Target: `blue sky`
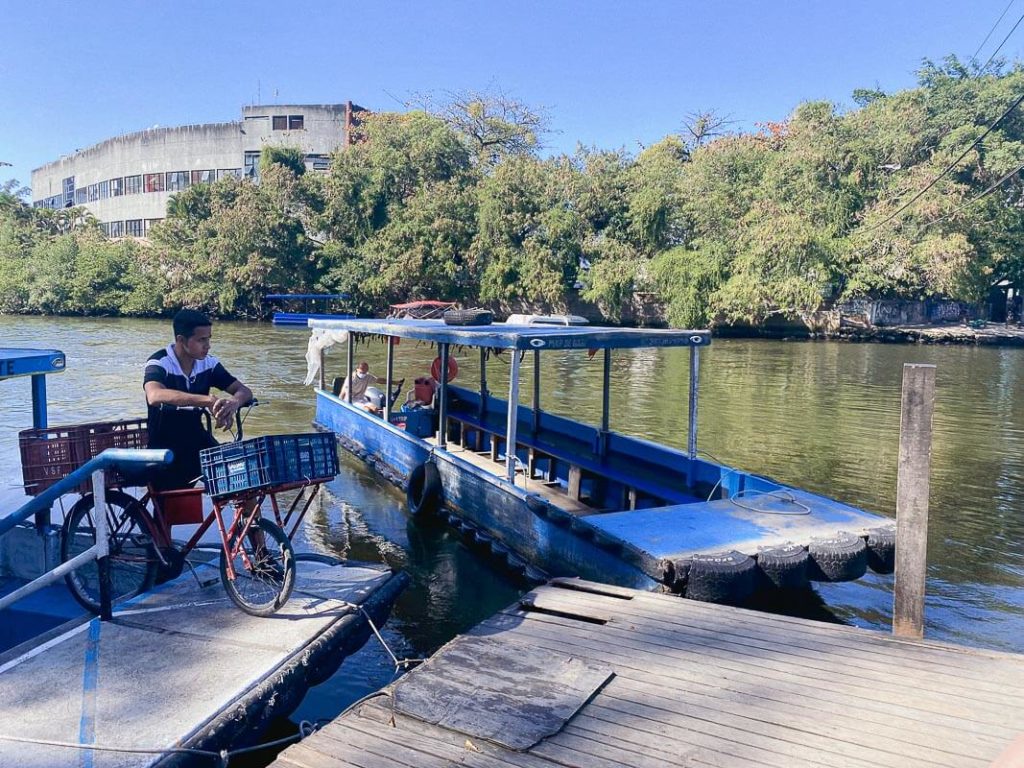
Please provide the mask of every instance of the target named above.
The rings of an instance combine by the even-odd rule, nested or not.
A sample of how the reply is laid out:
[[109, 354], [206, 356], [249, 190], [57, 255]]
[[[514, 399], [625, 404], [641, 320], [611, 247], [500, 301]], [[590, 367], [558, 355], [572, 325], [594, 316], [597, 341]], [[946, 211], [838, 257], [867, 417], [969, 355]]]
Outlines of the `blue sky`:
[[[0, 0], [0, 162], [0, 180], [15, 177], [27, 185], [32, 168], [108, 137], [149, 127], [235, 120], [246, 103], [356, 103], [375, 110], [397, 109], [416, 92], [495, 88], [548, 112], [554, 133], [546, 139], [550, 151], [572, 151], [576, 144], [636, 150], [678, 130], [687, 113], [712, 109], [747, 128], [759, 121], [783, 119], [801, 100], [825, 99], [847, 107], [856, 87], [906, 88], [923, 57], [971, 56], [1007, 5], [1008, 0], [833, 0], [770, 2], [764, 0], [585, 2], [534, 1], [358, 2], [174, 0], [75, 2]], [[1024, 12], [1024, 0], [1016, 0], [979, 56], [984, 60]], [[1000, 52], [1013, 60], [1024, 47], [1024, 23]]]

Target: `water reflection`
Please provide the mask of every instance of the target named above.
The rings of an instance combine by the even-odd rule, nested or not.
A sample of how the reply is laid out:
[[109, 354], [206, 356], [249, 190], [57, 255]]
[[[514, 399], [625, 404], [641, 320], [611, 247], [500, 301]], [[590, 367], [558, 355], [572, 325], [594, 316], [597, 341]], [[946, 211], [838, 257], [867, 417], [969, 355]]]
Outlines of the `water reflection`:
[[[900, 386], [903, 362], [937, 364], [926, 632], [929, 637], [1024, 652], [1024, 515], [1024, 382], [1019, 372], [1024, 350], [962, 347], [796, 343], [756, 340], [717, 340], [702, 353], [699, 448], [720, 460], [890, 516], [894, 514]], [[422, 529], [408, 520], [401, 495], [354, 460], [346, 460], [328, 498], [312, 514], [301, 541], [309, 548], [408, 569], [414, 582], [397, 607], [386, 637], [408, 656], [427, 653], [488, 614], [513, 601], [523, 585], [514, 583], [447, 529]], [[0, 321], [0, 345], [60, 348], [67, 353], [68, 371], [49, 379], [51, 424], [142, 415], [141, 370], [147, 356], [170, 340], [169, 321], [2, 317]], [[310, 391], [300, 385], [305, 373], [305, 332], [244, 323], [217, 323], [212, 350], [268, 404], [255, 411], [247, 428], [252, 435], [308, 430], [313, 411]], [[616, 430], [682, 448], [686, 445], [688, 354], [685, 350], [646, 349], [612, 354], [611, 427]], [[602, 360], [582, 352], [543, 353], [542, 408], [596, 424], [600, 421]], [[27, 380], [0, 382], [0, 510], [22, 504], [16, 432], [32, 422]], [[822, 585], [820, 595], [842, 619], [883, 630], [891, 618], [891, 577], [870, 576], [854, 584]], [[405, 341], [397, 349], [396, 376], [411, 380], [427, 371], [435, 353], [428, 346]], [[379, 680], [392, 674], [386, 655], [369, 645], [356, 675]], [[488, 388], [500, 395], [507, 391], [508, 355], [487, 361]], [[478, 352], [458, 349], [459, 382], [474, 387], [479, 380]], [[383, 342], [361, 344], [356, 355], [382, 375], [386, 361]], [[520, 402], [532, 403], [532, 355], [525, 356]], [[345, 353], [336, 349], [327, 356], [334, 373], [341, 373]]]

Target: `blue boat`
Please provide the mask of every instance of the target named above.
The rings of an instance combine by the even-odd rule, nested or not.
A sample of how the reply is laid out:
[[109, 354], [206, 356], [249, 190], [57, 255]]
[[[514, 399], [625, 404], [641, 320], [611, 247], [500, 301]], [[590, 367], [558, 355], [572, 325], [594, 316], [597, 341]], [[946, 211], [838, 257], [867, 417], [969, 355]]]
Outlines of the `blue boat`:
[[[338, 434], [340, 443], [406, 492], [408, 505], [415, 514], [437, 514], [534, 576], [576, 576], [632, 588], [671, 591], [696, 599], [740, 603], [762, 588], [803, 589], [811, 582], [859, 579], [868, 567], [883, 573], [893, 571], [895, 528], [890, 519], [708, 459], [697, 451], [699, 351], [712, 341], [707, 330], [660, 330], [543, 324], [450, 325], [441, 320], [357, 319], [312, 321], [311, 349], [320, 349], [320, 382], [316, 392], [316, 423]], [[687, 450], [683, 451], [609, 430], [611, 356], [615, 350], [645, 347], [684, 347], [690, 349]], [[437, 390], [431, 408], [397, 411], [387, 397], [379, 414], [340, 396], [341, 376], [330, 389], [323, 369], [325, 340], [347, 343], [347, 371], [352, 374], [354, 343], [365, 337], [414, 340], [436, 345], [439, 354], [432, 371]], [[594, 426], [540, 410], [540, 354], [554, 350], [603, 355], [603, 401], [601, 422]], [[452, 347], [476, 350], [480, 358], [480, 384], [473, 388], [452, 385], [440, 372], [449, 370]], [[496, 353], [507, 358], [510, 373], [507, 399], [490, 393], [487, 382], [487, 358]], [[520, 366], [527, 355], [533, 355], [533, 405], [519, 404]], [[387, 343], [386, 392], [393, 392], [395, 342]]]
[[[265, 301], [278, 304], [283, 307], [283, 311], [274, 312], [272, 316], [272, 325], [298, 326], [305, 327], [310, 319], [340, 319], [355, 318], [354, 314], [342, 312], [326, 312], [340, 302], [350, 299], [349, 294], [311, 294], [269, 294], [264, 297]], [[320, 306], [325, 312], [318, 313], [311, 311]], [[289, 307], [301, 306], [301, 311]]]

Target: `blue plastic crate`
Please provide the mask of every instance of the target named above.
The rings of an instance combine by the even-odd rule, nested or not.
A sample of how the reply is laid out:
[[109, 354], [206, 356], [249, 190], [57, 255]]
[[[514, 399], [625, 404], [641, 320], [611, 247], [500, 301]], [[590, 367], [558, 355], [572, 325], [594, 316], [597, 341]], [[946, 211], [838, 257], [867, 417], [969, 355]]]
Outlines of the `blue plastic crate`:
[[338, 474], [337, 442], [334, 432], [321, 432], [289, 435], [273, 435], [254, 438], [238, 442], [224, 444], [200, 451], [200, 461], [208, 494], [213, 497], [224, 497], [251, 490], [291, 483], [330, 479]]

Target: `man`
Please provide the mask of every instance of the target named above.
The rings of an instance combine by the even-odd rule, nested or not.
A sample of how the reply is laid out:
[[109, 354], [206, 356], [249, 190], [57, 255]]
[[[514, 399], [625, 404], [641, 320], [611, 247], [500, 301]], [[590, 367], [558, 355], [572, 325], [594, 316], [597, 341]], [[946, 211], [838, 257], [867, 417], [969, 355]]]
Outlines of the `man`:
[[347, 400], [350, 387], [352, 395], [351, 399], [352, 405], [357, 405], [368, 411], [374, 412], [380, 409], [367, 395], [367, 388], [378, 383], [380, 379], [369, 373], [367, 361], [362, 361], [357, 364], [351, 383], [346, 376], [339, 395], [342, 400]]
[[[173, 319], [174, 342], [150, 356], [145, 367], [144, 388], [148, 406], [149, 448], [170, 448], [175, 455], [172, 464], [161, 472], [155, 483], [161, 490], [189, 487], [201, 475], [199, 453], [201, 449], [213, 446], [216, 442], [206, 430], [200, 409], [205, 408], [211, 412], [217, 426], [225, 429], [229, 427], [238, 409], [253, 399], [252, 391], [226, 370], [218, 360], [209, 353], [212, 330], [211, 321], [204, 313], [184, 308]], [[160, 409], [163, 404], [177, 406], [191, 406], [197, 410]], [[211, 387], [223, 390], [229, 397], [210, 395]]]

